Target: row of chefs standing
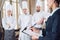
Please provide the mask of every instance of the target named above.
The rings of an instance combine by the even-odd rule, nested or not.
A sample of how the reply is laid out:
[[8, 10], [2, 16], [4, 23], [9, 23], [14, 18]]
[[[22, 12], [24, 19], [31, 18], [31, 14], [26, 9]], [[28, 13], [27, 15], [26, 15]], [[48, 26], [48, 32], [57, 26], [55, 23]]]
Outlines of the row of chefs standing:
[[[20, 32], [19, 32], [19, 38], [18, 38], [19, 40], [34, 40], [32, 36], [36, 36], [38, 39], [40, 35], [42, 37], [44, 36], [42, 35], [42, 26], [43, 26], [43, 22], [44, 22], [45, 16], [44, 12], [42, 11], [42, 2], [39, 1], [39, 0], [37, 0], [37, 3], [36, 3], [36, 11], [33, 16], [29, 14], [29, 10], [28, 10], [28, 4], [27, 4], [27, 1], [22, 1], [22, 11], [24, 12], [19, 16], [19, 18], [18, 18], [18, 24], [21, 29], [20, 29]], [[4, 40], [15, 40], [16, 38], [15, 38], [15, 26], [16, 26], [16, 21], [15, 18], [12, 16], [12, 12], [13, 12], [13, 6], [10, 3], [6, 5], [7, 16], [5, 18], [2, 18], [2, 24], [5, 31], [5, 33], [4, 33]], [[22, 32], [24, 30], [24, 28], [26, 28], [27, 27], [27, 29], [29, 29], [31, 32], [38, 33], [39, 35], [35, 35], [35, 34], [31, 35], [29, 34], [29, 35], [25, 34]], [[26, 32], [28, 32], [27, 30]], [[32, 26], [34, 26], [32, 27]], [[32, 34], [32, 33], [31, 34]], [[29, 35], [30, 35], [30, 36]]]
[[[43, 32], [44, 27], [42, 27], [46, 25], [45, 24], [46, 18], [49, 17], [45, 15], [48, 15], [43, 11], [42, 10], [42, 2], [41, 2], [38, 0], [37, 0], [36, 5], [36, 12], [32, 15], [34, 16], [30, 15], [28, 8], [28, 6], [27, 1], [22, 1], [22, 14], [19, 16], [18, 21], [18, 26], [21, 28], [19, 34], [19, 38], [17, 39], [21, 40], [36, 40], [40, 39], [40, 40], [44, 37]], [[13, 8], [11, 4], [7, 4], [6, 6], [7, 16], [4, 18], [2, 18], [2, 24], [5, 31], [4, 35], [5, 33], [4, 38], [4, 40], [16, 40], [15, 35], [15, 30], [14, 32], [16, 24], [16, 20], [15, 19], [12, 15]], [[59, 9], [58, 7], [56, 10]], [[48, 14], [49, 16], [51, 15], [49, 14]], [[47, 26], [49, 24], [48, 22]], [[52, 21], [51, 19], [50, 21]], [[47, 23], [47, 22], [46, 21], [46, 23]], [[49, 29], [50, 29], [50, 28], [49, 27]], [[36, 38], [37, 39], [35, 39], [35, 38]], [[49, 38], [48, 37], [48, 39], [49, 39]]]

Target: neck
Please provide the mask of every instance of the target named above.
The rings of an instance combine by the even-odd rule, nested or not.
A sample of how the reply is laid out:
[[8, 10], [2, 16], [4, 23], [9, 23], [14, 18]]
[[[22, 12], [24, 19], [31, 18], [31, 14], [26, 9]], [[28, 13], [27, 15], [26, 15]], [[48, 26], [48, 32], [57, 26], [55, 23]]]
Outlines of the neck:
[[7, 16], [10, 17], [11, 17], [11, 15]]
[[37, 13], [39, 13], [38, 11]]
[[27, 15], [27, 13], [23, 13], [26, 15]]
[[52, 6], [52, 10], [56, 9], [57, 7], [58, 6], [54, 5]]

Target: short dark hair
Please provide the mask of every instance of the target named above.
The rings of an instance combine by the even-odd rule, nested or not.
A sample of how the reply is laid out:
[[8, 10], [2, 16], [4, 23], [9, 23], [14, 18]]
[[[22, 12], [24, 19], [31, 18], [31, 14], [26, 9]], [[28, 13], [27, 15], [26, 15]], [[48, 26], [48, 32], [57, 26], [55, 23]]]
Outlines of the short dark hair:
[[55, 2], [59, 5], [60, 4], [60, 0], [55, 0]]

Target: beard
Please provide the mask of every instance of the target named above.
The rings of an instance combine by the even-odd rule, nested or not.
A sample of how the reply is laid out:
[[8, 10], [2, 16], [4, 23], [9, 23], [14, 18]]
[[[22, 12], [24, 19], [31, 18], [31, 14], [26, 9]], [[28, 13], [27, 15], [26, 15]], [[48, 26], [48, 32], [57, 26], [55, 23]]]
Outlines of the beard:
[[40, 12], [40, 10], [35, 10], [38, 12]]

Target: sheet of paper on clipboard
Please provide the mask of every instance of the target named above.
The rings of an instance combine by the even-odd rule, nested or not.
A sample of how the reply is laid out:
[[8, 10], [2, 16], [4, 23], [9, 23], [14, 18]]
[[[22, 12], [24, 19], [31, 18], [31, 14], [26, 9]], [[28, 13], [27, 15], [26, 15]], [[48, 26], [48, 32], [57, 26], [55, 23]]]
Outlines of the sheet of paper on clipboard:
[[38, 33], [36, 33], [30, 30], [24, 30], [23, 33], [25, 33], [25, 34], [30, 36], [35, 35], [38, 37], [41, 35]]

